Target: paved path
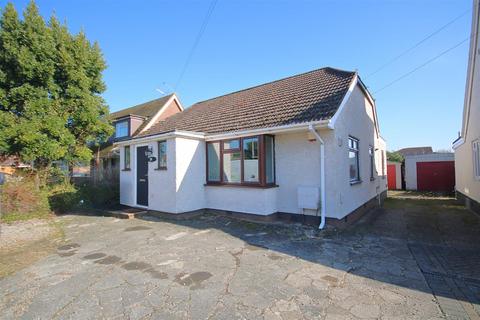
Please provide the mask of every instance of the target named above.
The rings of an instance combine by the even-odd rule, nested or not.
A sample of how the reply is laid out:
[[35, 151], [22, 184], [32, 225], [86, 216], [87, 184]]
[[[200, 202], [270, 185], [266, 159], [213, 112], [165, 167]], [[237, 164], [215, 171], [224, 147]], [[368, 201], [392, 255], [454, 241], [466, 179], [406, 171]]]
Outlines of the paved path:
[[113, 218], [82, 216], [65, 216], [58, 219], [64, 223], [66, 240], [54, 253], [13, 275], [0, 279], [0, 319], [53, 319], [308, 319], [465, 319], [478, 317], [478, 259], [479, 218], [456, 206], [449, 200], [394, 200], [388, 200], [386, 209], [377, 212], [353, 227], [345, 230], [314, 233], [311, 228], [296, 226], [266, 225], [244, 222], [222, 217], [206, 216], [187, 221], [163, 221], [152, 219], [121, 220]]

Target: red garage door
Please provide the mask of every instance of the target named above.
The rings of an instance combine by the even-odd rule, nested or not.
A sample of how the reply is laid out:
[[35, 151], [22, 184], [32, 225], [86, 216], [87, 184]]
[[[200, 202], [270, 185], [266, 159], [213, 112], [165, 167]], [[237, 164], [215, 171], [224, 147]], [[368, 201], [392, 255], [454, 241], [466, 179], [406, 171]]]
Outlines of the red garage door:
[[388, 188], [389, 190], [393, 190], [397, 189], [396, 186], [396, 166], [392, 164], [388, 164], [387, 167], [387, 172]]
[[443, 191], [450, 192], [454, 190], [455, 180], [455, 176], [454, 161], [443, 161], [439, 162], [417, 162], [417, 189], [421, 191]]

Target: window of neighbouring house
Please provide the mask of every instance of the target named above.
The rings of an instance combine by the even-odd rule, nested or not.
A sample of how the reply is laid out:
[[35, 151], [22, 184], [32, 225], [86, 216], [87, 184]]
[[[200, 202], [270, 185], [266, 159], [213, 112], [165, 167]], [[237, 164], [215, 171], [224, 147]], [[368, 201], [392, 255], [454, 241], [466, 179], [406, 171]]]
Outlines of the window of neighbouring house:
[[123, 121], [122, 121], [115, 123], [115, 138], [119, 138], [128, 137], [129, 135], [129, 125], [127, 120]]
[[369, 150], [370, 166], [370, 180], [374, 180], [375, 178], [375, 161], [374, 152], [374, 148], [373, 146], [369, 146]]
[[352, 137], [348, 137], [348, 143], [349, 153], [348, 151], [349, 159], [349, 170], [350, 182], [359, 182], [360, 180], [359, 167], [359, 140]]
[[130, 146], [125, 146], [124, 149], [124, 170], [130, 170]]
[[158, 169], [162, 170], [166, 170], [167, 168], [167, 141], [159, 141], [158, 144]]
[[275, 184], [274, 168], [273, 136], [262, 135], [221, 141], [207, 142], [207, 183], [222, 184], [237, 184], [259, 186], [266, 186]]
[[480, 180], [480, 140], [475, 140], [477, 141], [473, 141], [472, 146], [473, 150], [473, 167], [475, 179]]

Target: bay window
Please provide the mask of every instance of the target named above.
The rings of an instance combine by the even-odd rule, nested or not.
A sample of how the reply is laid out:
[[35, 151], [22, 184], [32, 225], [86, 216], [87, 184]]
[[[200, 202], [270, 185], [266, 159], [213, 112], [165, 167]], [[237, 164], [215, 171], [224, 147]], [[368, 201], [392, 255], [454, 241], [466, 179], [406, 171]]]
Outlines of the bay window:
[[215, 182], [219, 182], [221, 181], [220, 176], [220, 142], [214, 142], [210, 143], [207, 143], [207, 181]]
[[271, 186], [275, 184], [274, 153], [274, 136], [263, 135], [219, 141], [207, 142], [207, 184], [228, 184], [258, 186]]

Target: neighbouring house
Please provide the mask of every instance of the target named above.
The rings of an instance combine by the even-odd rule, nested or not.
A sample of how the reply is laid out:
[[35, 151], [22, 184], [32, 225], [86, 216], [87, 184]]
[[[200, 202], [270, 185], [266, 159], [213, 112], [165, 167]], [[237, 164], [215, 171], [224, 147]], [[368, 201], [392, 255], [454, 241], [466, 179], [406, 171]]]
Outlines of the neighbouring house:
[[402, 163], [400, 162], [392, 161], [388, 161], [387, 164], [387, 174], [388, 186], [388, 190], [401, 190], [402, 188], [402, 181], [403, 177], [402, 172]]
[[455, 155], [456, 181], [456, 192], [457, 198], [464, 203], [469, 208], [480, 213], [480, 60], [480, 31], [480, 5], [479, 0], [474, 0], [468, 67], [467, 74], [462, 126], [460, 137], [453, 144]]
[[249, 214], [253, 217], [263, 219], [281, 218], [325, 224], [325, 217], [333, 222], [352, 221], [368, 209], [380, 205], [386, 194], [386, 145], [380, 134], [375, 102], [356, 72], [344, 71], [327, 67], [199, 102], [183, 111], [164, 119], [160, 119], [137, 135], [114, 144], [120, 148], [120, 200], [122, 204], [170, 214], [181, 214], [208, 210], [212, 212]]
[[400, 153], [403, 157], [415, 155], [421, 155], [434, 153], [432, 147], [428, 146], [426, 147], [410, 147], [401, 149], [396, 152]]
[[21, 161], [19, 157], [14, 156], [11, 156], [7, 157], [0, 157], [0, 173], [8, 174], [9, 175], [13, 175], [19, 170], [23, 170], [31, 168], [31, 164], [25, 163]]
[[455, 176], [454, 153], [444, 153], [436, 152], [429, 154], [422, 154], [406, 156], [404, 161], [405, 165], [405, 182], [407, 190], [430, 191], [453, 193], [455, 188]]
[[110, 118], [115, 128], [113, 136], [103, 145], [96, 150], [94, 159], [90, 174], [97, 181], [111, 181], [117, 184], [120, 175], [119, 164], [119, 149], [113, 145], [114, 142], [132, 138], [148, 129], [155, 123], [183, 110], [183, 108], [178, 98], [175, 94], [171, 94], [164, 97], [111, 113]]

